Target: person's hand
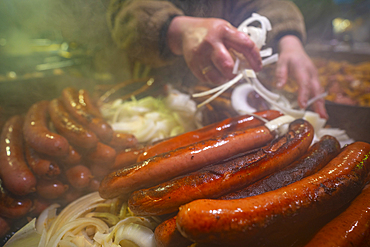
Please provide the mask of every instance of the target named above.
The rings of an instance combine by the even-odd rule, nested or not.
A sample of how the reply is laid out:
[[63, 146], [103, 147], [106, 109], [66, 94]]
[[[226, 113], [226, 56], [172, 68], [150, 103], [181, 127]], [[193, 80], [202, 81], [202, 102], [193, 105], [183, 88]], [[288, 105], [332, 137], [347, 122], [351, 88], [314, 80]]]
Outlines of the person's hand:
[[184, 16], [179, 16], [174, 18], [170, 24], [167, 34], [167, 42], [170, 49], [175, 55], [183, 55], [188, 66], [194, 75], [200, 80], [204, 82], [209, 82], [219, 84], [231, 79], [235, 76], [232, 72], [234, 65], [234, 59], [228, 50], [233, 49], [245, 57], [252, 69], [256, 71], [260, 71], [262, 67], [261, 56], [260, 58], [259, 50], [249, 36], [239, 31], [228, 22], [224, 20], [215, 18], [200, 18]]
[[[299, 86], [298, 93], [298, 102], [301, 108], [305, 109], [307, 105], [307, 101], [311, 98], [319, 95], [323, 93], [323, 88], [322, 88], [318, 78], [318, 73], [316, 68], [312, 61], [305, 51], [300, 40], [296, 36], [288, 35], [282, 38], [279, 43], [279, 57], [276, 70], [277, 85], [280, 89], [286, 84], [288, 76], [292, 76], [297, 82]], [[313, 105], [313, 109], [323, 118], [327, 119], [328, 117], [325, 107], [324, 99], [318, 99]]]

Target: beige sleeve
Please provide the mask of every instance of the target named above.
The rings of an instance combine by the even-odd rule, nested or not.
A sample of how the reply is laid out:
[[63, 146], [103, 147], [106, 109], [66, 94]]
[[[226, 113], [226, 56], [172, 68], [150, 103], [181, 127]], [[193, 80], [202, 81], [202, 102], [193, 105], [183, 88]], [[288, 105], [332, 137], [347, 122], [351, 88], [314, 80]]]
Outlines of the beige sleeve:
[[153, 0], [149, 1], [137, 0], [112, 0], [108, 9], [107, 17], [109, 27], [111, 31], [113, 39], [119, 47], [125, 51], [131, 61], [138, 61], [153, 67], [159, 67], [171, 63], [176, 57], [169, 52], [165, 52], [167, 48], [163, 46], [163, 40], [166, 30], [162, 30], [167, 26], [172, 17], [179, 15], [183, 15], [183, 12], [168, 1]]

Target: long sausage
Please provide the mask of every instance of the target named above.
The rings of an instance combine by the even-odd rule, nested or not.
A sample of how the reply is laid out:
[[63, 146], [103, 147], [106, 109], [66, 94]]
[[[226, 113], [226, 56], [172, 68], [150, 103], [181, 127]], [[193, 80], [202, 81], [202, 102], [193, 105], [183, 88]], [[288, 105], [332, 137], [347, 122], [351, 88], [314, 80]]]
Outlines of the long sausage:
[[300, 180], [308, 176], [313, 174], [325, 166], [330, 161], [340, 153], [340, 144], [335, 137], [325, 135], [322, 137], [320, 141], [312, 145], [308, 151], [299, 159], [287, 167], [276, 172], [238, 191], [230, 193], [219, 198], [219, 199], [228, 200], [248, 197], [260, 194], [283, 187]]
[[52, 156], [65, 156], [68, 152], [69, 144], [66, 138], [60, 135], [49, 130], [48, 125], [49, 120], [48, 111], [49, 101], [39, 101], [30, 107], [26, 115], [25, 120], [23, 127], [24, 137], [27, 143], [35, 150], [40, 153], [46, 154]]
[[173, 178], [199, 169], [203, 167], [220, 161], [249, 150], [260, 147], [274, 139], [275, 135], [265, 126], [261, 126], [228, 134], [221, 137], [206, 140], [159, 155], [153, 157], [149, 159], [129, 167], [121, 169], [115, 172], [111, 173], [102, 180], [99, 190], [100, 194], [103, 198], [111, 198], [119, 196], [125, 197], [136, 190], [150, 187], [169, 180]]
[[67, 139], [71, 144], [83, 149], [90, 149], [95, 148], [98, 142], [98, 139], [94, 133], [73, 119], [72, 117], [66, 110], [62, 103], [57, 99], [55, 99], [50, 102], [49, 107], [49, 113], [52, 121], [57, 131]]
[[[340, 152], [340, 145], [336, 138], [329, 136], [325, 136], [320, 139], [320, 141], [311, 146], [308, 151], [300, 158], [292, 164], [283, 169], [276, 172], [238, 191], [230, 193], [217, 199], [221, 199], [226, 200], [243, 198], [263, 193], [274, 190], [300, 180], [304, 177], [311, 175], [319, 170], [324, 166]], [[155, 237], [158, 246], [169, 247], [173, 246], [184, 247], [189, 246], [191, 242], [180, 234], [181, 233], [177, 230], [175, 217], [160, 224], [155, 231]]]
[[323, 227], [311, 240], [305, 247], [329, 247], [334, 246], [338, 247], [369, 246], [370, 240], [370, 185], [367, 185], [363, 190], [359, 196], [358, 195], [346, 210]]
[[138, 215], [161, 215], [176, 212], [180, 206], [197, 199], [210, 198], [216, 198], [244, 187], [287, 166], [305, 153], [311, 144], [314, 131], [312, 126], [307, 121], [301, 120], [296, 120], [290, 124], [288, 133], [276, 140], [270, 145], [248, 155], [236, 158], [226, 162], [209, 166], [197, 171], [150, 188], [136, 191], [131, 194], [128, 202], [131, 211]]
[[85, 126], [96, 134], [99, 139], [106, 143], [112, 139], [113, 133], [113, 129], [103, 118], [94, 116], [94, 115], [89, 113], [87, 109], [86, 103], [84, 99], [83, 94], [79, 94], [79, 93], [76, 89], [71, 87], [67, 87], [62, 91], [62, 95], [61, 99], [68, 112], [80, 123]]
[[31, 169], [36, 176], [42, 178], [46, 179], [50, 179], [54, 178], [60, 174], [61, 172], [59, 166], [54, 160], [43, 157], [38, 153], [30, 146], [26, 143], [25, 146], [25, 156], [28, 164]]
[[177, 226], [182, 235], [193, 241], [202, 243], [222, 244], [230, 246], [235, 245], [243, 245], [261, 246], [265, 245], [278, 246], [282, 238], [286, 237], [296, 229], [304, 226], [306, 222], [314, 219], [318, 220], [333, 211], [348, 203], [358, 195], [367, 183], [370, 169], [370, 144], [362, 142], [356, 142], [346, 147], [337, 157], [330, 161], [328, 165], [318, 172], [299, 181], [279, 189], [255, 196], [233, 200], [217, 200], [203, 199], [194, 201], [181, 207], [177, 217]]
[[193, 242], [183, 237], [177, 229], [176, 226], [176, 216], [164, 221], [156, 227], [154, 232], [155, 236], [156, 243], [158, 247], [186, 247], [191, 245], [192, 243]]
[[[211, 138], [213, 138], [218, 135], [222, 135], [229, 132], [251, 128], [259, 126], [264, 124], [264, 122], [255, 116], [249, 115], [244, 115], [226, 119], [220, 122], [208, 125], [202, 128], [182, 134], [164, 141], [158, 143], [147, 148], [139, 157], [137, 161], [139, 162], [159, 154], [163, 153], [204, 140]], [[260, 117], [269, 121], [274, 119], [282, 115], [280, 112], [273, 110], [269, 110], [267, 111], [257, 112], [254, 114]]]
[[32, 200], [28, 198], [17, 198], [9, 194], [7, 190], [2, 186], [2, 182], [0, 178], [0, 216], [5, 218], [9, 218], [13, 219], [22, 217], [29, 213], [33, 205]]
[[35, 191], [36, 179], [34, 175], [31, 171], [27, 164], [24, 156], [23, 133], [22, 129], [23, 123], [23, 117], [17, 115], [10, 118], [5, 124], [2, 130], [0, 140], [0, 175], [3, 180], [5, 186], [8, 190], [16, 195], [26, 195]]

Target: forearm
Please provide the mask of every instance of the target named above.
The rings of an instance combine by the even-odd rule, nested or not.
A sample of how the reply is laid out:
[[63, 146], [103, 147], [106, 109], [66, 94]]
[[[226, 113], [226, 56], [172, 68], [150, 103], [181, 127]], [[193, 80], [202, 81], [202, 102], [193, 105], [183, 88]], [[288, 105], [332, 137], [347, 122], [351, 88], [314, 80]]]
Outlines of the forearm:
[[182, 15], [182, 11], [178, 9], [173, 5], [166, 1], [134, 1], [130, 0], [122, 1], [112, 0], [108, 12], [108, 23], [114, 40], [119, 48], [124, 49], [129, 58], [136, 60], [153, 67], [167, 64], [174, 58], [172, 54], [165, 55], [162, 37], [163, 29], [167, 23], [173, 16]]

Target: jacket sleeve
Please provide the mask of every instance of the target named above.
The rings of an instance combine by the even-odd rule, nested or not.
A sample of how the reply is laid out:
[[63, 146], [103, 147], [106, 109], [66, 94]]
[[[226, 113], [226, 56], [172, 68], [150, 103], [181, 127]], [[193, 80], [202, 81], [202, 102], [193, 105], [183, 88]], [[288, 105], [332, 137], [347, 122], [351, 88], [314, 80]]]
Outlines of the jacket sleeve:
[[295, 35], [304, 43], [306, 40], [306, 33], [304, 19], [302, 14], [296, 5], [292, 1], [269, 0], [227, 0], [226, 7], [229, 11], [225, 15], [233, 25], [238, 26], [254, 12], [267, 17], [270, 21], [272, 25], [272, 30], [268, 32], [267, 41], [267, 45], [276, 49], [278, 41], [282, 36], [289, 34]]
[[131, 61], [138, 61], [153, 67], [160, 67], [173, 62], [176, 57], [168, 49], [164, 41], [169, 24], [173, 17], [184, 14], [183, 12], [168, 1], [152, 0], [112, 0], [108, 9], [107, 15], [108, 21], [108, 25], [111, 31], [112, 37], [118, 47], [124, 50]]

